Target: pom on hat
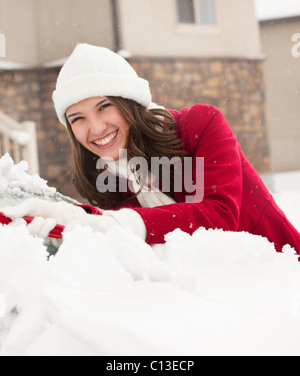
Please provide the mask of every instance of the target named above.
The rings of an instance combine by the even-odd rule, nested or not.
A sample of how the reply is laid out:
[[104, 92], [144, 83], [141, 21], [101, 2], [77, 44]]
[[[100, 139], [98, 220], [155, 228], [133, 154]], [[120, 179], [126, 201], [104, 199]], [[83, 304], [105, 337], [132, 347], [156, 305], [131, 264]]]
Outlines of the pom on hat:
[[78, 44], [75, 49], [62, 68], [59, 74], [56, 85], [56, 89], [53, 93], [53, 99], [56, 112], [60, 122], [66, 126], [65, 112], [70, 106], [88, 98], [110, 96], [121, 97], [133, 100], [147, 108], [152, 106], [151, 98], [151, 94], [148, 81], [140, 78], [128, 62], [122, 57], [106, 48], [94, 46], [87, 44]]

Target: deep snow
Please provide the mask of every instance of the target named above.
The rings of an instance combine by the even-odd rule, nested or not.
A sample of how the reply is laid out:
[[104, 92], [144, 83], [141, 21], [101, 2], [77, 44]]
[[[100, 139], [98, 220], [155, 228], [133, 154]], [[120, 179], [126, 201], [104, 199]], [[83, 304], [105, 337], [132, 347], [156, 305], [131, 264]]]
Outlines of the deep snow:
[[[165, 244], [148, 246], [127, 229], [113, 228], [105, 234], [97, 233], [86, 227], [78, 227], [66, 235], [58, 254], [47, 262], [48, 254], [41, 240], [30, 236], [24, 224], [16, 226], [0, 226], [0, 355], [9, 355], [300, 355], [300, 262], [292, 249], [287, 245], [282, 254], [275, 252], [273, 245], [263, 238], [244, 233], [236, 233], [198, 229], [192, 237], [179, 230], [167, 235]], [[31, 177], [25, 173], [26, 163], [14, 165], [8, 155], [0, 159], [0, 207], [24, 199], [24, 190], [32, 194], [57, 198], [57, 192], [37, 176]], [[276, 175], [274, 179], [275, 197], [293, 223], [300, 229], [300, 172]]]

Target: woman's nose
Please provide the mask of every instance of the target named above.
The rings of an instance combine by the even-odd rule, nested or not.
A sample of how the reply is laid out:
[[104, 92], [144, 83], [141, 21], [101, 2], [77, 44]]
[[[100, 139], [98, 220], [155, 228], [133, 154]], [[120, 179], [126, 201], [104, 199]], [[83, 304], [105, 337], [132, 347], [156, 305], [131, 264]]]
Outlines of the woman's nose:
[[90, 134], [97, 136], [101, 136], [106, 133], [105, 132], [107, 129], [107, 124], [103, 121], [100, 119], [96, 117], [91, 117], [89, 123], [89, 130]]

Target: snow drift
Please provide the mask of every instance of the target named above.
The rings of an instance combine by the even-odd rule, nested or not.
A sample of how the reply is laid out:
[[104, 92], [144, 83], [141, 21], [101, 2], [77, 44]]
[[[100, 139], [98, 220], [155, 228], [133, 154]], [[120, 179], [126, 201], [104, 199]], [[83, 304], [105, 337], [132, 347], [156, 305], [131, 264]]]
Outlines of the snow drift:
[[[31, 236], [24, 225], [0, 226], [0, 355], [210, 355], [300, 355], [300, 264], [294, 250], [286, 246], [283, 253], [276, 253], [273, 245], [266, 239], [248, 234], [206, 230], [201, 228], [191, 236], [178, 230], [167, 235], [165, 244], [160, 244], [150, 247], [132, 233], [116, 227], [104, 234], [94, 232], [88, 227], [78, 227], [64, 236], [64, 241], [57, 255], [49, 257], [42, 240]], [[26, 162], [15, 166], [10, 157], [5, 155], [0, 161], [0, 206], [15, 204], [26, 195], [36, 194], [50, 200], [58, 193], [37, 176], [31, 177], [26, 174]], [[300, 188], [292, 193], [280, 192], [282, 201], [300, 196]]]

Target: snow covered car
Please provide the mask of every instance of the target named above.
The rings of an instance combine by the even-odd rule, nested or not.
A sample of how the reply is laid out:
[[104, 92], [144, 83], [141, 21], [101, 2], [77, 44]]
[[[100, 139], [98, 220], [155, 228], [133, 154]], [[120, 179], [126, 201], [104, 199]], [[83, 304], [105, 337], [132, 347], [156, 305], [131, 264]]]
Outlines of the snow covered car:
[[[137, 236], [119, 226], [102, 233], [87, 226], [80, 226], [64, 234], [62, 243], [56, 255], [50, 257], [43, 240], [30, 234], [25, 223], [18, 225], [0, 225], [0, 356], [46, 355], [73, 356], [79, 355], [139, 356], [256, 355], [300, 355], [300, 264], [294, 250], [287, 245], [282, 253], [275, 252], [274, 245], [264, 238], [246, 233], [238, 233], [199, 228], [192, 236], [178, 229], [167, 235], [165, 244], [148, 245]], [[26, 175], [26, 162], [15, 165], [9, 156], [4, 156], [0, 161], [0, 211], [4, 206], [15, 205], [34, 196], [51, 202], [62, 201], [73, 203], [71, 199], [61, 196], [40, 177]], [[284, 195], [282, 199], [292, 200], [292, 209], [300, 199], [300, 192]]]

